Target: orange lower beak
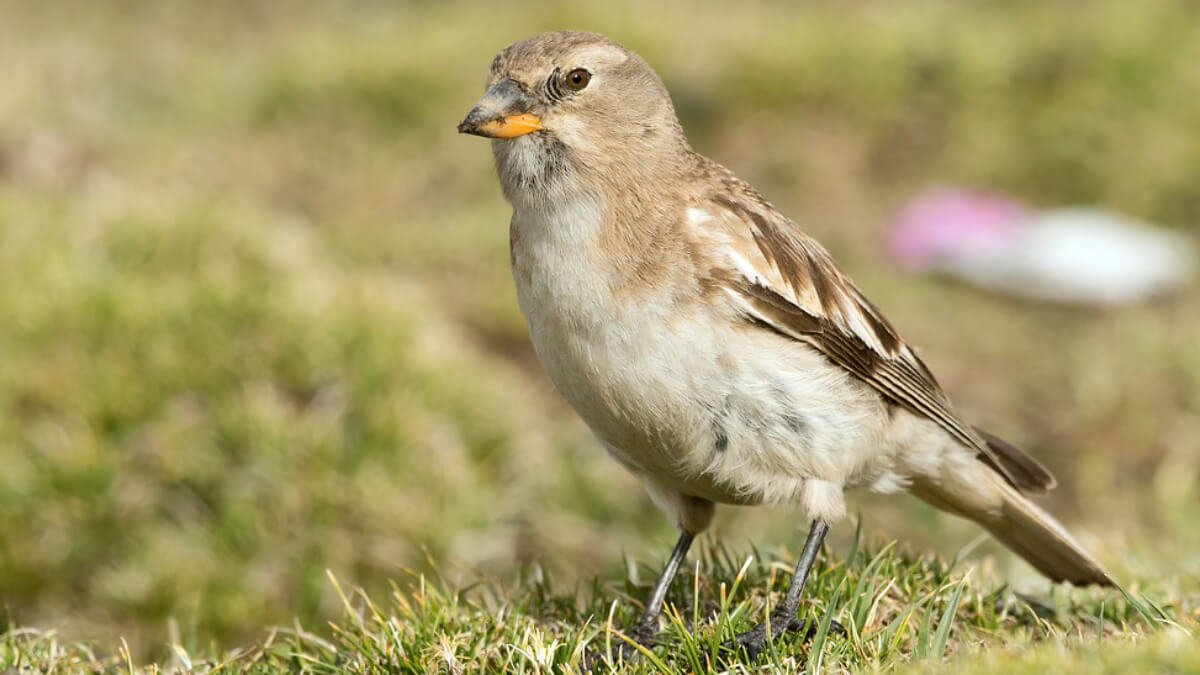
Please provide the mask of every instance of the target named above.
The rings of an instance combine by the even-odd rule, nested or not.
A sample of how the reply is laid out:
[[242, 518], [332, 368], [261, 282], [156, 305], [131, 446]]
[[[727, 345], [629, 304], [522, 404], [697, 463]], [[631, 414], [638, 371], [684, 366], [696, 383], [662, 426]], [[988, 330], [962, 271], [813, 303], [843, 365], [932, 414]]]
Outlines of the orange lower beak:
[[508, 116], [484, 122], [468, 132], [488, 137], [506, 139], [524, 135], [543, 128], [537, 115], [528, 112]]

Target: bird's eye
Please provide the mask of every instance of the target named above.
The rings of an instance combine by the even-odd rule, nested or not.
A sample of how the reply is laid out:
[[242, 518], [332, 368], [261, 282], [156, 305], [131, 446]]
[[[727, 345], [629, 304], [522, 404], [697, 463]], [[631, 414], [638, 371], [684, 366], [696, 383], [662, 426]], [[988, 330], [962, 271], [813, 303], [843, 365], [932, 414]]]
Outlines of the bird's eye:
[[580, 68], [573, 70], [566, 74], [564, 80], [564, 84], [569, 88], [575, 91], [579, 91], [583, 89], [589, 84], [591, 76], [590, 72], [585, 69]]

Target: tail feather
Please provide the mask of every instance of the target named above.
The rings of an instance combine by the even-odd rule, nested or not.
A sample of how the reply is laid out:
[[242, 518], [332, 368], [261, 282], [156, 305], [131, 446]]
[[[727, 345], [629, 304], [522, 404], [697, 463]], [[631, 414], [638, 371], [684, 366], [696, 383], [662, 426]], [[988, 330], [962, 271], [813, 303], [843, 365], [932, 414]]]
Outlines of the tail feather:
[[1002, 487], [1005, 493], [1001, 517], [982, 523], [994, 536], [1044, 574], [1055, 581], [1067, 581], [1077, 585], [1113, 586], [1113, 581], [1100, 563], [1078, 543], [1074, 539], [1057, 520], [1006, 483]]
[[1113, 586], [1114, 582], [1100, 563], [1079, 544], [1058, 521], [1023, 495], [1002, 476], [983, 462], [975, 461], [966, 475], [961, 472], [920, 479], [913, 484], [913, 493], [934, 506], [976, 521], [1000, 541], [1053, 581], [1067, 581], [1077, 585]]

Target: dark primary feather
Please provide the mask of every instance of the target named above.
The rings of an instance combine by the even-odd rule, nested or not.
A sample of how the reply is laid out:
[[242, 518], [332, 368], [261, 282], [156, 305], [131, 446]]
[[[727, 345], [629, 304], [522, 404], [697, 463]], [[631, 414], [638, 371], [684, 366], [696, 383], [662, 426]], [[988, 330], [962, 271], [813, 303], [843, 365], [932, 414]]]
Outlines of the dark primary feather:
[[1056, 487], [1057, 481], [1050, 471], [1034, 458], [1007, 442], [978, 427], [973, 427], [977, 434], [985, 441], [995, 457], [1005, 464], [1003, 469], [989, 461], [993, 455], [980, 455], [988, 465], [1004, 474], [1012, 473], [1017, 479], [1016, 487], [1033, 492], [1044, 493]]

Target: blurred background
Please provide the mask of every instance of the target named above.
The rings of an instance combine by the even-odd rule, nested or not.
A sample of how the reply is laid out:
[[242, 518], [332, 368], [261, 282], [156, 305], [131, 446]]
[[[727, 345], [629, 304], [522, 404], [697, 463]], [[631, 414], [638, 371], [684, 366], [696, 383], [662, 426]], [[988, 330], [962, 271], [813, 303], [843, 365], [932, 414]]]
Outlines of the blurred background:
[[[0, 0], [0, 599], [12, 623], [58, 629], [68, 639], [128, 639], [136, 655], [161, 653], [170, 625], [189, 643], [245, 644], [295, 617], [316, 627], [340, 611], [323, 570], [376, 591], [435, 560], [450, 577], [514, 576], [518, 563], [538, 563], [565, 584], [620, 578], [627, 556], [658, 564], [675, 535], [633, 480], [608, 459], [543, 376], [527, 341], [508, 271], [507, 220], [486, 142], [453, 131], [482, 91], [487, 65], [503, 46], [544, 29], [598, 29], [642, 54], [666, 80], [693, 146], [736, 171], [824, 243], [923, 354], [964, 417], [1031, 451], [1058, 475], [1061, 487], [1045, 500], [1119, 576], [1179, 585], [1199, 575], [1200, 295], [1194, 286], [1149, 303], [1103, 310], [1033, 303], [900, 268], [887, 256], [887, 223], [912, 195], [939, 185], [969, 185], [1005, 194], [1033, 206], [1089, 205], [1112, 209], [1194, 237], [1200, 224], [1200, 5], [1193, 1], [812, 3], [576, 2], [556, 4], [211, 1], [36, 3]], [[980, 531], [905, 498], [858, 501], [867, 531], [900, 538], [908, 549], [953, 555]], [[734, 548], [798, 549], [804, 525], [790, 510], [724, 508], [714, 534]], [[970, 554], [1007, 578], [1046, 588], [989, 542]]]

